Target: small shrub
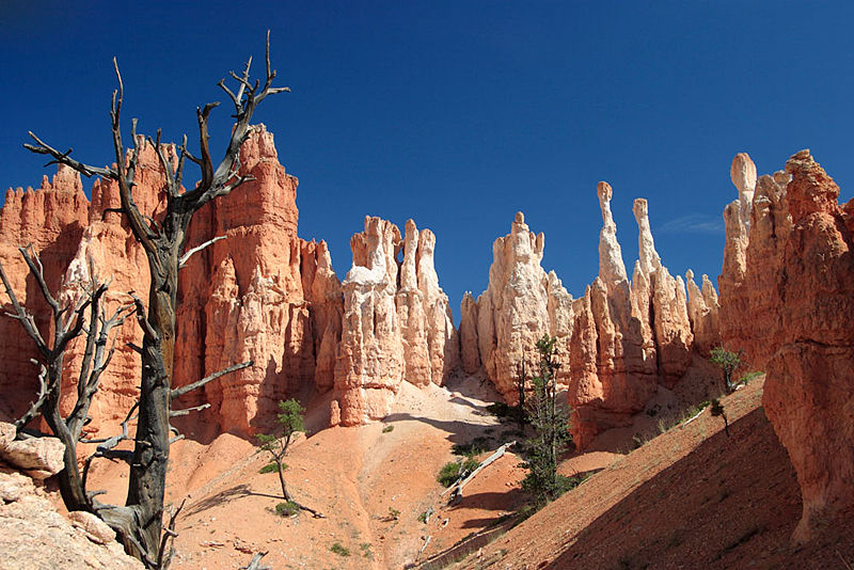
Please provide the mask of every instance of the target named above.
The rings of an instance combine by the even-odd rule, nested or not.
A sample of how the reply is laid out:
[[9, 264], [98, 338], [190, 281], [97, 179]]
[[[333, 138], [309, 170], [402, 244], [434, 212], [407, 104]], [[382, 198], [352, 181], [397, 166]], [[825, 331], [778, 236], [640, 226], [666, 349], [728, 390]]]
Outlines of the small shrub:
[[562, 493], [575, 489], [585, 481], [591, 477], [593, 473], [585, 473], [569, 477], [568, 476], [558, 475], [559, 484], [563, 490]]
[[747, 385], [752, 381], [764, 375], [764, 372], [760, 371], [754, 371], [746, 374], [741, 377], [735, 385]]
[[418, 519], [422, 524], [426, 524], [428, 521], [429, 511], [424, 511], [426, 512], [422, 512], [419, 516]]
[[727, 350], [721, 346], [715, 348], [711, 351], [709, 360], [721, 368], [723, 375], [724, 393], [729, 394], [736, 388], [733, 382], [733, 375], [737, 369], [744, 365], [743, 355], [743, 351], [733, 352]]
[[512, 407], [507, 404], [503, 402], [497, 402], [489, 404], [486, 408], [486, 411], [492, 415], [498, 418], [509, 418], [512, 414]]
[[724, 421], [726, 434], [729, 438], [730, 435], [728, 423], [728, 418], [724, 408], [719, 399], [714, 399], [711, 404], [711, 414], [716, 417], [720, 416]]
[[[271, 462], [263, 467], [259, 470], [259, 474], [276, 473], [278, 468], [276, 462]], [[287, 465], [283, 463], [283, 470], [287, 468]]]
[[372, 551], [372, 543], [361, 543], [360, 548], [362, 552], [363, 557], [369, 560], [374, 560], [374, 555]]
[[438, 482], [445, 487], [450, 487], [459, 477], [461, 464], [455, 461], [446, 463], [441, 469], [437, 477]]
[[286, 517], [290, 517], [294, 516], [298, 514], [300, 509], [299, 505], [293, 501], [287, 501], [278, 503], [275, 508], [276, 512], [279, 516]]
[[455, 461], [446, 463], [441, 469], [437, 477], [437, 481], [445, 487], [449, 487], [455, 483], [460, 478], [465, 476], [479, 466], [479, 462], [472, 457], [467, 457], [461, 461]]
[[336, 542], [330, 546], [329, 550], [334, 553], [340, 556], [345, 557], [349, 557], [351, 554], [350, 550], [344, 546], [340, 542]]
[[388, 508], [388, 513], [386, 517], [387, 522], [388, 521], [395, 521], [399, 520], [400, 516], [400, 511], [391, 507]]
[[392, 425], [387, 425], [382, 429], [382, 433], [389, 433], [393, 431], [394, 430], [394, 426]]

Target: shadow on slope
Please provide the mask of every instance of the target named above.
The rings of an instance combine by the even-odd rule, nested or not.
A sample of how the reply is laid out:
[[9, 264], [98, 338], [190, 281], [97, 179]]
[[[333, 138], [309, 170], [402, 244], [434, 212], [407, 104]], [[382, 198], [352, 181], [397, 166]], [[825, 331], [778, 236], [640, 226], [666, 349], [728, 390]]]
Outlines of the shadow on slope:
[[854, 516], [845, 524], [825, 528], [821, 537], [801, 549], [790, 545], [790, 536], [801, 514], [800, 492], [791, 463], [760, 406], [763, 382], [757, 381], [722, 400], [730, 419], [731, 438], [724, 433], [722, 419], [704, 412], [696, 421], [673, 429], [613, 463], [607, 469], [547, 507], [463, 564], [467, 568], [549, 568], [553, 569], [712, 568], [854, 568]]
[[186, 509], [185, 515], [194, 515], [212, 508], [230, 503], [233, 500], [249, 496], [258, 496], [281, 500], [285, 500], [279, 495], [275, 495], [253, 491], [247, 484], [240, 484], [222, 491], [216, 494], [196, 502]]
[[[800, 497], [795, 475], [785, 450], [779, 443], [763, 411], [759, 407], [731, 425], [732, 438], [718, 431], [686, 456], [645, 482], [569, 540], [565, 549], [547, 568], [557, 569], [580, 568], [715, 568], [772, 567], [784, 563], [788, 539], [800, 515]], [[676, 446], [679, 442], [673, 437], [661, 451], [667, 453], [667, 445]]]

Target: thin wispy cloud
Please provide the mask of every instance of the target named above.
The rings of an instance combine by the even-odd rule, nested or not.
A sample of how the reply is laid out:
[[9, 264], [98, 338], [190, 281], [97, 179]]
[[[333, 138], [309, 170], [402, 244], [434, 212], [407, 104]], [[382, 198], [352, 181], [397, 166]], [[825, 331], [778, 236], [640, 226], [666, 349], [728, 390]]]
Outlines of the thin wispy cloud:
[[725, 232], [725, 227], [722, 219], [705, 215], [697, 214], [688, 214], [668, 221], [660, 225], [657, 229], [659, 233], [672, 234], [683, 233], [706, 234], [721, 234]]

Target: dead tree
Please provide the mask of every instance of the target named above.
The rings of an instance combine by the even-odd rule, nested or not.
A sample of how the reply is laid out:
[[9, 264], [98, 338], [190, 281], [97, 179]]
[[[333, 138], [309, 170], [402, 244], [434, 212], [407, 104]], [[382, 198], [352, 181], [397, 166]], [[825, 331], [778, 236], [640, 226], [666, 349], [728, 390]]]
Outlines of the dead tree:
[[[233, 90], [222, 79], [218, 85], [230, 97], [235, 109], [235, 121], [224, 157], [215, 165], [210, 151], [208, 125], [210, 114], [219, 103], [210, 103], [197, 110], [200, 151], [197, 157], [188, 150], [187, 138], [176, 148], [161, 142], [161, 134], [147, 140], [155, 148], [165, 175], [164, 192], [167, 200], [165, 211], [155, 220], [140, 211], [134, 200], [133, 194], [141, 147], [146, 142], [136, 135], [137, 120], [132, 121], [132, 148], [127, 153], [123, 142], [121, 121], [124, 87], [118, 64], [114, 59], [118, 87], [113, 96], [110, 115], [115, 161], [115, 167], [101, 168], [82, 163], [71, 157], [71, 150], [63, 152], [49, 145], [30, 132], [35, 144], [24, 145], [28, 150], [52, 157], [51, 162], [67, 165], [87, 177], [97, 176], [117, 182], [120, 198], [120, 212], [128, 222], [133, 235], [146, 252], [151, 278], [147, 308], [140, 298], [135, 298], [135, 309], [144, 334], [141, 348], [142, 373], [134, 449], [132, 456], [126, 506], [100, 510], [98, 514], [117, 532], [127, 551], [139, 559], [149, 568], [159, 567], [158, 552], [163, 526], [165, 484], [170, 442], [170, 419], [176, 412], [171, 409], [172, 399], [186, 392], [172, 388], [176, 333], [176, 309], [179, 272], [190, 256], [204, 248], [186, 249], [187, 229], [194, 214], [211, 201], [227, 194], [253, 177], [240, 174], [240, 149], [252, 131], [250, 123], [257, 108], [268, 96], [290, 90], [286, 87], [273, 87], [276, 71], [271, 67], [269, 32], [266, 47], [266, 76], [263, 82], [250, 79], [251, 57], [241, 74], [230, 72], [237, 85]], [[192, 190], [183, 188], [184, 167], [188, 159], [200, 167], [201, 179]], [[197, 388], [223, 375], [222, 371], [192, 385]]]
[[[51, 311], [53, 336], [46, 338], [37, 327], [34, 316], [20, 303], [3, 268], [0, 263], [0, 279], [15, 311], [6, 315], [18, 320], [36, 345], [41, 360], [33, 361], [40, 366], [38, 397], [15, 425], [18, 432], [41, 413], [53, 432], [64, 445], [64, 469], [59, 475], [60, 490], [68, 511], [83, 510], [95, 512], [94, 495], [87, 493], [77, 459], [77, 443], [81, 440], [84, 426], [90, 421], [88, 411], [99, 386], [102, 375], [113, 357], [115, 346], [108, 346], [111, 330], [122, 325], [133, 312], [132, 305], [121, 305], [109, 318], [105, 318], [103, 303], [107, 285], [98, 282], [90, 268], [91, 283], [74, 298], [61, 303], [47, 285], [42, 264], [37, 254], [28, 246], [19, 249]], [[71, 341], [80, 336], [85, 331], [86, 338], [77, 385], [77, 398], [72, 411], [64, 417], [61, 411], [62, 381], [66, 352]]]

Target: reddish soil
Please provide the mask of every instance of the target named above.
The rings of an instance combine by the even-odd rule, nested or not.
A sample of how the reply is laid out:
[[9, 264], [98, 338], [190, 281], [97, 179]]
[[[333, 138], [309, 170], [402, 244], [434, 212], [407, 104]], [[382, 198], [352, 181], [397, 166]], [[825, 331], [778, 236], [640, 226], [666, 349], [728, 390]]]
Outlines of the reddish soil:
[[[206, 446], [193, 441], [180, 441], [173, 446], [168, 495], [173, 504], [188, 500], [177, 525], [175, 569], [231, 569], [247, 564], [255, 552], [269, 551], [263, 562], [274, 568], [400, 568], [453, 545], [465, 536], [489, 526], [521, 504], [519, 459], [510, 453], [484, 470], [466, 489], [464, 499], [456, 506], [447, 506], [448, 497], [435, 478], [443, 464], [456, 459], [451, 450], [454, 444], [467, 444], [479, 436], [489, 450], [516, 437], [484, 410], [487, 404], [498, 399], [489, 385], [472, 378], [447, 388], [403, 386], [393, 412], [383, 422], [361, 427], [325, 429], [298, 439], [288, 452], [286, 477], [289, 489], [298, 501], [323, 513], [327, 517], [319, 520], [304, 512], [293, 518], [281, 518], [273, 510], [282, 501], [277, 475], [257, 473], [269, 460], [249, 442], [225, 433]], [[93, 487], [111, 490], [104, 500], [121, 502], [126, 473], [117, 465], [102, 461], [92, 472]], [[430, 511], [427, 524], [418, 519]], [[307, 419], [309, 425], [315, 422], [312, 414]]]

